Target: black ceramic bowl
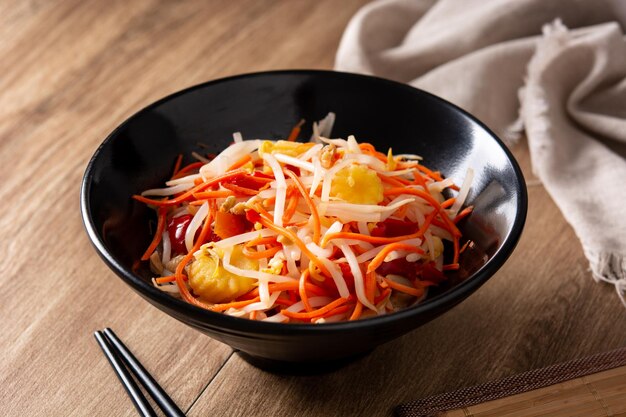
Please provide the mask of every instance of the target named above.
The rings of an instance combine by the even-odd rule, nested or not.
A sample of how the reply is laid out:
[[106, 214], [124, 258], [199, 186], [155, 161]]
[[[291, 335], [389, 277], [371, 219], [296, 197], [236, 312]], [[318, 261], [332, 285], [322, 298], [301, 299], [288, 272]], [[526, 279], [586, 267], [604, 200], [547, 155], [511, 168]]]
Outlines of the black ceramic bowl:
[[[169, 96], [138, 112], [111, 133], [97, 150], [86, 168], [81, 191], [81, 211], [86, 230], [98, 253], [109, 267], [134, 290], [155, 306], [177, 319], [263, 363], [278, 361], [315, 363], [340, 360], [361, 354], [410, 331], [447, 311], [475, 291], [496, 272], [510, 255], [520, 236], [526, 218], [527, 198], [523, 177], [517, 163], [499, 139], [474, 117], [442, 99], [406, 85], [374, 77], [327, 71], [280, 71], [243, 75], [212, 81]], [[350, 322], [316, 325], [267, 323], [232, 317], [197, 308], [156, 289], [149, 283], [150, 273], [146, 268], [133, 273], [133, 267], [151, 240], [149, 223], [154, 220], [154, 212], [131, 199], [131, 195], [162, 185], [172, 170], [177, 154], [189, 155], [194, 151], [219, 153], [232, 141], [232, 133], [240, 130], [245, 138], [284, 138], [301, 118], [307, 121], [301, 137], [310, 137], [311, 122], [322, 118], [330, 111], [337, 113], [332, 137], [346, 137], [353, 133], [359, 141], [367, 141], [384, 150], [391, 146], [395, 153], [416, 153], [423, 156], [426, 165], [442, 172], [444, 176], [462, 178], [469, 166], [476, 172], [468, 203], [475, 206], [474, 212], [459, 226], [466, 237], [477, 243], [474, 251], [466, 251], [461, 261], [463, 271], [452, 276], [448, 285], [433, 293], [421, 304], [390, 315]]]

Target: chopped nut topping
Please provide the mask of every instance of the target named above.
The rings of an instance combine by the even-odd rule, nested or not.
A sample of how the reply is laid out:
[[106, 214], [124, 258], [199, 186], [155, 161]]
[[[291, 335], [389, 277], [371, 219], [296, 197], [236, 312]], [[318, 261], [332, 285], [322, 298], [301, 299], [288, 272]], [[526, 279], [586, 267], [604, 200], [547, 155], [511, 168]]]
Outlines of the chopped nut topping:
[[324, 168], [328, 169], [332, 166], [334, 162], [334, 158], [336, 151], [336, 146], [333, 144], [329, 144], [324, 146], [321, 152], [320, 159], [321, 164]]
[[227, 212], [236, 205], [236, 198], [233, 196], [228, 196], [224, 202], [221, 205], [219, 209], [222, 212]]

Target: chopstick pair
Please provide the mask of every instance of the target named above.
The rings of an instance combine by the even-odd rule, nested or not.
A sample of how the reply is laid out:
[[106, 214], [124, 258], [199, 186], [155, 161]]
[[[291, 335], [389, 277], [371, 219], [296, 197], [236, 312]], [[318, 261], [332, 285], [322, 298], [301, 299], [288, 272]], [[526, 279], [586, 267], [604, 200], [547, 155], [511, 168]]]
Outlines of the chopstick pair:
[[131, 352], [110, 328], [106, 328], [102, 331], [96, 331], [94, 335], [96, 339], [131, 399], [140, 415], [145, 417], [150, 416], [157, 416], [157, 414], [139, 388], [133, 377], [133, 375], [139, 380], [145, 389], [159, 406], [163, 412], [168, 417], [184, 417], [184, 414], [150, 374], [135, 357]]

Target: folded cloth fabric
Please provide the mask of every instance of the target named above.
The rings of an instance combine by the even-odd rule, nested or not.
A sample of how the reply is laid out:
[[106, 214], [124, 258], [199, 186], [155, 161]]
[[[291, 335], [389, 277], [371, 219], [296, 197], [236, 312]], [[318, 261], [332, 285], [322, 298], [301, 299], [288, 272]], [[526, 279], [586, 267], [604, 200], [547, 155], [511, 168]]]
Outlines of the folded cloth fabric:
[[538, 176], [580, 239], [594, 278], [614, 284], [621, 301], [626, 306], [626, 50], [626, 2], [622, 0], [439, 0], [377, 0], [363, 7], [353, 18], [346, 29], [337, 52], [335, 69], [343, 71], [371, 74], [407, 83], [445, 98], [475, 115], [511, 145], [524, 129], [529, 145], [534, 173]]

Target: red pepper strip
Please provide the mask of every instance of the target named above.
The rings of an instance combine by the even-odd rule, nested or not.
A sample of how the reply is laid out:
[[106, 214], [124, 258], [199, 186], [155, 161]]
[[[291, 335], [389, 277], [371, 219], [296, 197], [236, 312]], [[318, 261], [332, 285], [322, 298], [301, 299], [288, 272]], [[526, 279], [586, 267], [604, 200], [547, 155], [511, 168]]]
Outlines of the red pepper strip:
[[233, 183], [225, 183], [221, 185], [227, 189], [236, 193], [251, 196], [257, 195], [260, 192], [257, 190], [239, 186]]

